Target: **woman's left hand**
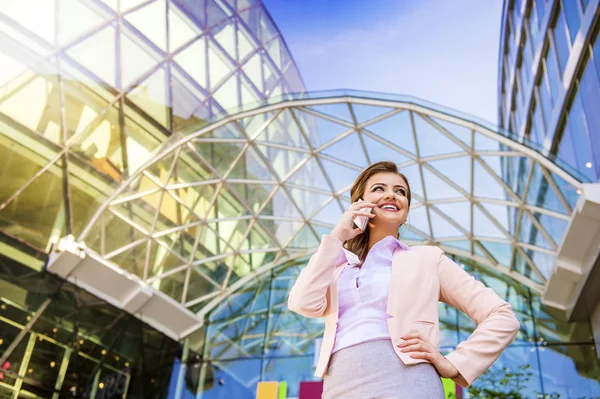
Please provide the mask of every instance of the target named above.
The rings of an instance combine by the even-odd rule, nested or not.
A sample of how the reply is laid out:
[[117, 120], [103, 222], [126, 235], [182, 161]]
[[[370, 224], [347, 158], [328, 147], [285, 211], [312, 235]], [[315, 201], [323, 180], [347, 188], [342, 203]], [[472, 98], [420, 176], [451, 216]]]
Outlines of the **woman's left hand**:
[[401, 337], [403, 341], [397, 346], [401, 348], [402, 352], [410, 353], [410, 357], [417, 359], [426, 359], [432, 363], [441, 377], [448, 378], [453, 378], [458, 377], [459, 373], [452, 363], [448, 360], [430, 343], [419, 334], [408, 334]]

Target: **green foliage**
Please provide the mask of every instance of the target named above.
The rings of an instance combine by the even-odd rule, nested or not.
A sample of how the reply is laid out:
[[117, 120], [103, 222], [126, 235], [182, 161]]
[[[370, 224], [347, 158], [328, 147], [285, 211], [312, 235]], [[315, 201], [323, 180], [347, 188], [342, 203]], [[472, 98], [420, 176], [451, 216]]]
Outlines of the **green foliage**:
[[[524, 391], [533, 374], [530, 370], [531, 366], [528, 364], [519, 366], [515, 371], [505, 367], [499, 370], [488, 369], [468, 390], [470, 398], [477, 399], [529, 399]], [[546, 394], [536, 393], [535, 398], [552, 399], [560, 399], [561, 395], [555, 392]]]

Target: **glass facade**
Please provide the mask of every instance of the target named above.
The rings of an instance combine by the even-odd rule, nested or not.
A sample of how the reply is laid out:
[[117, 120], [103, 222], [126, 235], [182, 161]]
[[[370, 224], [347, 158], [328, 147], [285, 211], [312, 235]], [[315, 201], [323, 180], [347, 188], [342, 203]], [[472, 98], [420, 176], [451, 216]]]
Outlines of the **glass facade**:
[[574, 169], [585, 175], [587, 181], [596, 182], [600, 179], [600, 128], [596, 111], [600, 105], [600, 60], [598, 56], [598, 1], [558, 0], [531, 0], [527, 1], [505, 1], [504, 5], [499, 64], [500, 74], [499, 122], [501, 126], [512, 131], [522, 139], [531, 141], [544, 155], [556, 155]]
[[168, 391], [172, 366], [179, 351], [179, 344], [146, 325], [130, 314], [117, 309], [98, 299], [86, 291], [44, 272], [31, 269], [15, 259], [1, 256], [0, 264], [0, 398], [140, 398], [164, 398]]
[[[38, 0], [3, 2], [0, 11], [0, 398], [253, 398], [259, 380], [289, 381], [288, 397], [297, 395], [299, 381], [312, 380], [314, 356], [323, 328], [322, 320], [307, 320], [287, 311], [288, 290], [325, 233], [330, 231], [350, 202], [349, 188], [364, 166], [380, 160], [394, 160], [411, 182], [413, 200], [409, 224], [400, 231], [406, 244], [435, 244], [513, 304], [522, 326], [517, 339], [494, 368], [468, 392], [473, 398], [513, 368], [506, 389], [517, 389], [533, 397], [599, 397], [598, 364], [589, 323], [569, 324], [560, 313], [540, 305], [539, 295], [543, 292], [583, 183], [598, 180], [598, 118], [592, 111], [599, 100], [600, 44], [588, 39], [597, 2], [519, 1], [507, 5], [502, 76], [502, 128], [411, 97], [347, 91], [308, 93], [282, 37], [260, 0]], [[73, 283], [66, 282], [44, 271], [54, 244], [70, 234], [106, 261], [143, 280], [145, 286], [205, 321], [203, 327], [178, 343]], [[442, 351], [451, 351], [474, 326], [464, 314], [441, 305]], [[585, 41], [581, 63], [572, 62], [579, 38]]]
[[[214, 309], [209, 316], [206, 329], [207, 341], [204, 351], [203, 371], [221, 381], [205, 388], [202, 398], [253, 398], [258, 380], [288, 381], [288, 397], [297, 397], [299, 381], [314, 380], [315, 342], [322, 334], [324, 326], [322, 319], [306, 319], [287, 310], [287, 296], [299, 273], [308, 261], [304, 258], [276, 267], [237, 291]], [[508, 277], [463, 258], [455, 257], [456, 261], [479, 280], [491, 287], [511, 303], [521, 324], [521, 329], [516, 340], [503, 354], [488, 373], [481, 377], [465, 395], [472, 398], [505, 397], [544, 398], [597, 398], [600, 394], [600, 384], [597, 379], [598, 366], [589, 324], [585, 323], [575, 324], [569, 323], [556, 312], [541, 305], [539, 296]], [[466, 315], [444, 304], [440, 304], [441, 339], [440, 350], [444, 354], [452, 351], [460, 341], [466, 339], [475, 325]], [[484, 396], [480, 393], [486, 389], [498, 396]], [[523, 396], [501, 396], [499, 395], [518, 392]], [[189, 391], [181, 398], [193, 398], [193, 393]], [[505, 377], [505, 384], [498, 384]]]
[[[570, 392], [574, 383], [582, 397], [598, 395], [600, 386], [593, 377], [597, 366], [589, 323], [569, 324], [562, 315], [540, 305], [539, 296], [552, 271], [555, 253], [562, 240], [584, 176], [565, 172], [566, 164], [533, 154], [509, 132], [493, 130], [489, 126], [408, 97], [341, 91], [284, 96], [184, 136], [174, 136], [154, 159], [117, 189], [78, 238], [100, 255], [124, 267], [204, 318], [203, 339], [194, 358], [176, 366], [173, 378], [195, 372], [180, 394], [171, 397], [252, 398], [259, 380], [287, 380], [289, 397], [295, 397], [299, 381], [312, 380], [315, 348], [323, 328], [322, 320], [309, 320], [288, 312], [286, 302], [289, 289], [323, 234], [329, 232], [349, 203], [349, 188], [360, 171], [372, 161], [393, 159], [409, 178], [413, 200], [409, 225], [401, 231], [402, 239], [409, 244], [436, 243], [515, 306], [523, 323], [520, 337], [488, 376], [472, 389], [483, 389], [508, 365], [520, 366], [531, 395]], [[443, 350], [451, 350], [474, 326], [466, 316], [442, 306]], [[120, 235], [119, 245], [103, 248], [104, 238]], [[560, 360], [562, 371], [543, 364], [544, 357]]]

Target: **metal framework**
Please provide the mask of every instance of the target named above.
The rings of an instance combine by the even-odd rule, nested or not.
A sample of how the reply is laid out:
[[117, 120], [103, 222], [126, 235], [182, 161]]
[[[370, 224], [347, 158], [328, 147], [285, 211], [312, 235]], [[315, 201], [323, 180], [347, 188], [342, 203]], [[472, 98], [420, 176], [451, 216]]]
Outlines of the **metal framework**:
[[[582, 183], [551, 160], [502, 132], [481, 123], [428, 106], [411, 98], [378, 99], [367, 93], [345, 92], [288, 96], [283, 101], [229, 116], [184, 137], [175, 137], [118, 189], [96, 213], [78, 239], [107, 259], [144, 279], [149, 285], [172, 296], [182, 305], [203, 316], [234, 291], [252, 282], [257, 276], [285, 262], [307, 256], [317, 248], [321, 234], [329, 231], [349, 204], [349, 190], [355, 177], [370, 163], [384, 159], [396, 162], [409, 179], [413, 198], [408, 227], [401, 230], [402, 239], [409, 244], [430, 244], [506, 275], [534, 291], [541, 292], [551, 272], [556, 254]], [[507, 160], [519, 159], [518, 176]]]

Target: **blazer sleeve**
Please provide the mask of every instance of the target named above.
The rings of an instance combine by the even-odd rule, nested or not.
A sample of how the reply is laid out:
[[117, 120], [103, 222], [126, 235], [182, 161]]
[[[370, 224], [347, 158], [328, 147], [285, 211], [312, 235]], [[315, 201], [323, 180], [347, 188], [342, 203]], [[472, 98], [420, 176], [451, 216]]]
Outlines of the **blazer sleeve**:
[[303, 316], [311, 318], [323, 317], [328, 306], [327, 299], [327, 290], [332, 283], [335, 269], [342, 250], [343, 243], [339, 240], [328, 235], [323, 235], [320, 245], [317, 251], [311, 258], [307, 266], [302, 270], [290, 292], [288, 299], [288, 308], [293, 311]]
[[460, 374], [452, 380], [463, 387], [467, 388], [493, 364], [508, 345], [513, 342], [520, 328], [520, 324], [514, 314], [511, 305], [498, 296], [494, 291], [475, 279], [449, 258], [440, 250], [438, 261], [438, 269], [440, 281], [440, 300], [449, 304], [466, 314], [478, 325], [466, 341], [460, 343], [452, 353], [445, 357], [455, 366]]

